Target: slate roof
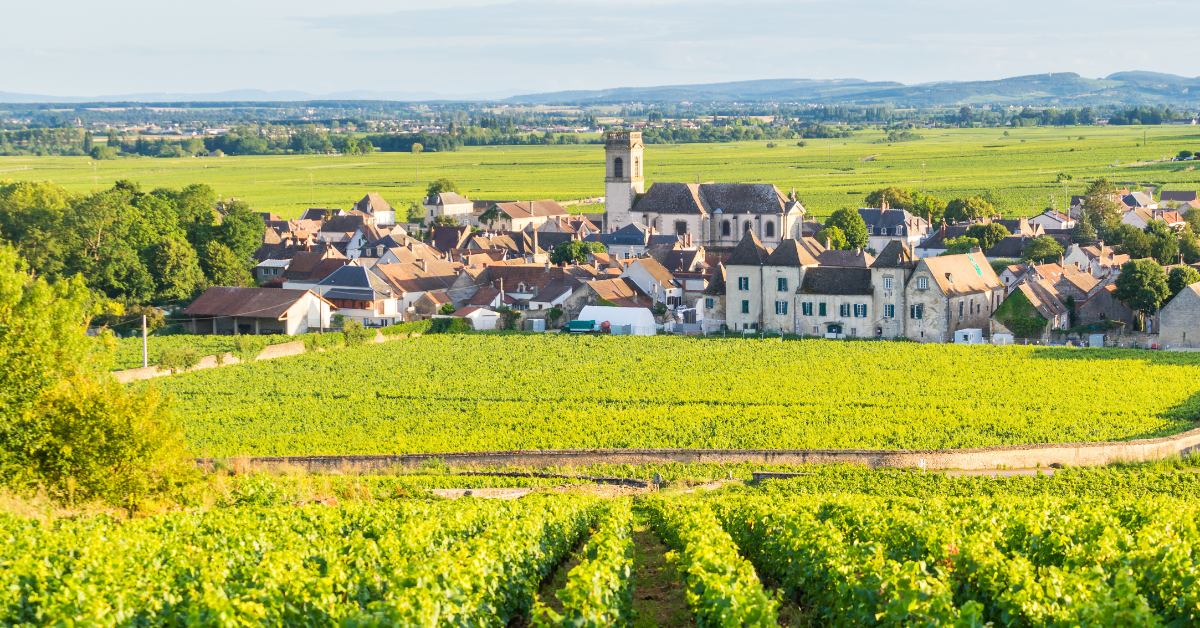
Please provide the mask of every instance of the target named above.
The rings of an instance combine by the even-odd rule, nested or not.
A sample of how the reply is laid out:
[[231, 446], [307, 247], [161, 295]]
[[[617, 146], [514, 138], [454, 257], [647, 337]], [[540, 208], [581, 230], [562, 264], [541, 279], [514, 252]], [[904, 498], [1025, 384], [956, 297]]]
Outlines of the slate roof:
[[826, 250], [819, 255], [817, 259], [820, 266], [835, 267], [860, 268], [869, 268], [874, 263], [875, 258], [865, 251], [859, 250]]
[[717, 213], [730, 214], [782, 214], [791, 202], [774, 184], [750, 183], [709, 183], [695, 184], [668, 182], [654, 183], [647, 192], [638, 196], [634, 205], [634, 211], [641, 213], [708, 215]]
[[902, 242], [893, 239], [879, 254], [871, 266], [873, 268], [915, 268], [916, 262], [912, 250]]
[[443, 253], [447, 252], [455, 248], [461, 248], [472, 231], [469, 226], [433, 226], [430, 230], [430, 237], [434, 248]]
[[322, 225], [321, 232], [353, 232], [367, 225], [367, 218], [360, 215], [343, 215], [332, 217]]
[[217, 287], [209, 288], [187, 308], [182, 312], [187, 315], [198, 316], [234, 316], [281, 319], [291, 307], [308, 295], [311, 291], [290, 290], [267, 288]]
[[735, 246], [731, 255], [725, 262], [726, 266], [740, 265], [745, 266], [761, 266], [771, 253], [770, 249], [763, 246], [752, 230], [747, 230], [739, 243]]
[[918, 224], [917, 220], [922, 220], [903, 209], [895, 208], [882, 209], [878, 208], [859, 208], [858, 212], [868, 226], [880, 228], [893, 228], [897, 226], [914, 226]]
[[1187, 203], [1187, 202], [1199, 200], [1196, 191], [1162, 191], [1160, 194], [1160, 201], [1165, 202], [1170, 201]]
[[359, 299], [373, 300], [378, 296], [391, 296], [392, 291], [390, 286], [382, 279], [366, 268], [354, 265], [348, 265], [340, 268], [318, 283], [318, 292], [326, 298]]
[[500, 290], [488, 286], [484, 286], [479, 288], [471, 298], [467, 301], [467, 305], [486, 307], [490, 307], [495, 303], [496, 299], [500, 294]]
[[534, 296], [529, 299], [531, 301], [544, 302], [548, 303], [561, 296], [572, 292], [573, 288], [560, 280], [554, 280], [546, 285]]
[[766, 258], [764, 265], [771, 266], [780, 266], [795, 267], [814, 266], [818, 264], [819, 257], [814, 257], [810, 250], [793, 239], [784, 239], [776, 249]]
[[292, 281], [319, 281], [343, 266], [347, 265], [350, 261], [334, 250], [322, 252], [296, 252], [291, 264], [283, 274], [283, 278]]
[[847, 295], [869, 295], [872, 291], [870, 268], [854, 268], [817, 266], [806, 270], [804, 280], [799, 291], [804, 294]]
[[990, 249], [985, 252], [985, 257], [1004, 258], [1017, 259], [1022, 257], [1027, 242], [1032, 239], [1022, 236], [1007, 236], [998, 242]]
[[726, 269], [722, 263], [715, 270], [704, 292], [707, 295], [716, 295], [718, 296], [726, 294]]
[[1131, 208], [1146, 207], [1155, 204], [1153, 198], [1140, 191], [1136, 191], [1125, 195], [1120, 200], [1127, 206]]
[[645, 255], [653, 258], [665, 268], [672, 272], [688, 272], [698, 267], [704, 267], [704, 248], [700, 248], [689, 250], [680, 248], [676, 246], [670, 247], [655, 247], [647, 250]]
[[[299, 220], [311, 220], [319, 223], [323, 221], [327, 208], [307, 208], [301, 216]], [[335, 215], [341, 210], [333, 209], [332, 211]]]
[[454, 192], [443, 192], [423, 199], [423, 205], [434, 205], [438, 206], [463, 204], [472, 203], [468, 199]]

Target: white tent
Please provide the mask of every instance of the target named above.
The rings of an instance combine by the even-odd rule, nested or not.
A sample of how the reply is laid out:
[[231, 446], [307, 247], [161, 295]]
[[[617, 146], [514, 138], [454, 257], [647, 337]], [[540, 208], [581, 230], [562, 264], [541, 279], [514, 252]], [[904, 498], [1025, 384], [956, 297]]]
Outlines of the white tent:
[[607, 307], [601, 306], [585, 306], [575, 320], [585, 321], [590, 320], [595, 322], [597, 329], [605, 322], [610, 323], [613, 334], [645, 335], [654, 335], [656, 330], [653, 315], [648, 308]]

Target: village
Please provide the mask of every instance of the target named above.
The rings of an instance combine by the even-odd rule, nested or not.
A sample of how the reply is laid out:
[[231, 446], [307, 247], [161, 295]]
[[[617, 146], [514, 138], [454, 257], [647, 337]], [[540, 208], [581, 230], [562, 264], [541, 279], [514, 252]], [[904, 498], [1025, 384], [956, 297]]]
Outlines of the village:
[[[572, 214], [555, 200], [481, 200], [446, 191], [423, 198], [424, 223], [399, 223], [396, 210], [378, 194], [370, 193], [348, 210], [312, 208], [293, 221], [264, 213], [267, 230], [255, 257], [258, 288], [211, 287], [182, 312], [195, 334], [296, 334], [338, 328], [351, 319], [371, 329], [432, 318], [459, 318], [468, 328], [625, 334], [785, 334], [836, 339], [866, 339], [969, 344], [1064, 344], [1174, 349], [1194, 347], [1200, 337], [1200, 282], [1190, 284], [1154, 312], [1139, 311], [1115, 296], [1122, 267], [1133, 259], [1098, 240], [1083, 244], [1072, 240], [1085, 198], [1073, 197], [1070, 209], [1014, 219], [987, 217], [935, 226], [908, 211], [887, 206], [857, 209], [869, 236], [868, 246], [842, 251], [818, 237], [823, 225], [812, 219], [795, 194], [765, 183], [644, 183], [641, 133], [622, 131], [606, 134], [605, 213]], [[1163, 192], [1159, 201], [1142, 191], [1116, 190], [1111, 199], [1123, 208], [1121, 222], [1141, 229], [1158, 220], [1174, 230], [1184, 226], [1183, 212], [1200, 207], [1196, 192]], [[1008, 234], [991, 245], [957, 253], [950, 248], [976, 224], [1000, 224]], [[1046, 237], [1062, 245], [1059, 259], [1019, 262], [1030, 241]]]

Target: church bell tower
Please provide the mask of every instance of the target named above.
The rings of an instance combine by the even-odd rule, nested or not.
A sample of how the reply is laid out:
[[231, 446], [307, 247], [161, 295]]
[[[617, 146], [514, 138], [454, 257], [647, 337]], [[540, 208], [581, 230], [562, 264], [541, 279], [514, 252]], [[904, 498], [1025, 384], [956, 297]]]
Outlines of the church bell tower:
[[605, 180], [606, 212], [610, 230], [620, 228], [633, 222], [631, 211], [636, 195], [644, 192], [642, 171], [643, 165], [643, 146], [640, 132], [621, 132], [607, 132], [606, 141], [606, 175]]

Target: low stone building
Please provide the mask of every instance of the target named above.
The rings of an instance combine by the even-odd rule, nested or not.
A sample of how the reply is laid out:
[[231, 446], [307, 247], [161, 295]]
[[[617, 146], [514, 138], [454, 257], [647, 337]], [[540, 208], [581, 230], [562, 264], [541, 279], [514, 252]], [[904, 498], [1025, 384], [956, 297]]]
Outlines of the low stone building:
[[312, 291], [217, 286], [210, 288], [182, 312], [191, 319], [187, 325], [190, 333], [205, 335], [269, 334], [295, 335], [322, 328], [328, 322], [330, 313], [338, 308]]

